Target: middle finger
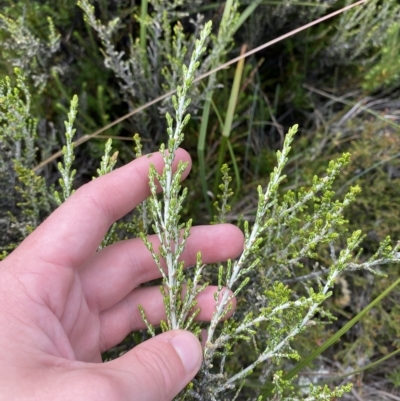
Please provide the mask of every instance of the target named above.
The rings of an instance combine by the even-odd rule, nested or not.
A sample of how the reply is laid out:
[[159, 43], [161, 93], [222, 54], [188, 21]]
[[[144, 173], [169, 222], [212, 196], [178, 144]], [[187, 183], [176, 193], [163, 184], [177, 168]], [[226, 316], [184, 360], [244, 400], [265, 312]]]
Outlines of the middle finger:
[[[96, 253], [80, 270], [80, 274], [82, 285], [89, 307], [93, 310], [102, 311], [108, 309], [119, 302], [135, 288], [139, 285], [148, 281], [159, 278], [161, 275], [150, 253], [141, 239], [133, 239], [116, 243]], [[199, 226], [193, 227], [181, 257], [187, 267], [195, 264], [197, 252], [201, 251], [203, 263], [215, 263], [236, 257], [243, 251], [243, 233], [236, 227], [229, 224], [208, 226]], [[156, 253], [160, 244], [156, 235], [148, 237], [152, 244]], [[164, 260], [160, 262], [165, 266]]]

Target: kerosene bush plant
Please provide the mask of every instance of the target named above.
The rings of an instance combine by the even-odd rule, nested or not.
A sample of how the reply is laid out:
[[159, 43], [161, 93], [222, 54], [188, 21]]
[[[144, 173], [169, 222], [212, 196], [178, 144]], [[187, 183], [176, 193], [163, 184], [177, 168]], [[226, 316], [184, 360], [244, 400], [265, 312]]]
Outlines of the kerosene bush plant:
[[[196, 399], [207, 400], [230, 399], [238, 396], [248, 376], [263, 365], [264, 381], [273, 382], [272, 398], [277, 399], [296, 399], [319, 400], [337, 398], [350, 389], [348, 385], [335, 389], [312, 387], [306, 397], [297, 396], [289, 380], [284, 380], [280, 369], [286, 361], [300, 359], [295, 344], [296, 336], [314, 325], [325, 323], [334, 318], [323, 306], [323, 302], [330, 297], [335, 283], [343, 272], [364, 269], [380, 275], [379, 266], [400, 261], [398, 244], [392, 248], [390, 238], [383, 241], [374, 255], [365, 262], [358, 261], [361, 252], [359, 246], [363, 236], [360, 230], [347, 234], [343, 228], [347, 221], [343, 217], [344, 209], [352, 203], [360, 189], [353, 186], [341, 200], [334, 198], [333, 184], [340, 171], [349, 161], [349, 153], [330, 163], [323, 178], [315, 176], [309, 187], [279, 196], [279, 186], [285, 178], [283, 172], [297, 126], [293, 126], [286, 135], [282, 151], [277, 151], [277, 163], [266, 188], [258, 187], [258, 204], [254, 223], [244, 222], [245, 243], [243, 253], [238, 259], [220, 265], [216, 276], [206, 275], [219, 285], [215, 297], [215, 312], [206, 330], [203, 367], [197, 377], [177, 399]], [[161, 288], [168, 319], [160, 325], [162, 330], [182, 328], [198, 333], [200, 328], [193, 319], [197, 314], [195, 297], [203, 288], [202, 277], [207, 268], [202, 262], [200, 253], [188, 280], [179, 259], [190, 233], [191, 221], [180, 223], [180, 214], [187, 192], [181, 189], [181, 177], [186, 165], [180, 164], [174, 173], [172, 167], [175, 152], [184, 139], [183, 131], [190, 117], [185, 113], [191, 101], [187, 96], [210, 27], [207, 23], [195, 46], [190, 63], [182, 68], [182, 83], [173, 97], [174, 117], [167, 113], [168, 143], [160, 148], [166, 166], [160, 175], [153, 167], [149, 172], [149, 181], [152, 195], [148, 201], [150, 219], [161, 243], [159, 255], [143, 234], [142, 236], [163, 278]], [[254, 347], [254, 361], [242, 360], [242, 367], [235, 373], [226, 368], [237, 349], [247, 343]], [[234, 296], [244, 300], [233, 317], [224, 321]], [[304, 285], [302, 290], [294, 291], [284, 283], [285, 278], [293, 276]], [[325, 267], [318, 264], [319, 254], [329, 251], [330, 263]], [[313, 264], [313, 273], [300, 277], [299, 270], [305, 264]], [[224, 203], [229, 194], [229, 179], [224, 173], [225, 181], [220, 188], [227, 193], [221, 196]], [[156, 181], [164, 191], [160, 199], [157, 194]], [[149, 332], [155, 336], [155, 329], [147, 322]], [[162, 267], [160, 257], [166, 261], [166, 272]], [[186, 286], [185, 295], [182, 299], [184, 282]], [[141, 311], [146, 322], [146, 310]], [[226, 210], [226, 205], [219, 210]]]
[[[349, 153], [330, 163], [323, 177], [314, 177], [310, 186], [300, 189], [297, 193], [290, 191], [280, 197], [278, 188], [285, 178], [283, 172], [297, 126], [293, 126], [287, 133], [282, 150], [277, 152], [277, 163], [266, 188], [258, 187], [258, 205], [253, 223], [244, 222], [245, 243], [243, 253], [238, 259], [219, 266], [218, 275], [213, 279], [218, 283], [215, 311], [205, 336], [204, 359], [201, 371], [188, 388], [177, 398], [206, 400], [231, 399], [238, 396], [247, 376], [251, 375], [262, 364], [264, 368], [263, 381], [273, 382], [273, 399], [298, 399], [290, 384], [282, 378], [281, 367], [286, 365], [286, 360], [300, 359], [295, 344], [297, 335], [312, 326], [329, 322], [334, 317], [322, 305], [330, 296], [335, 283], [343, 272], [364, 269], [380, 275], [379, 266], [400, 261], [398, 244], [392, 248], [390, 238], [383, 241], [374, 255], [364, 262], [359, 262], [360, 252], [359, 246], [364, 236], [359, 230], [346, 234], [344, 228], [346, 221], [343, 217], [344, 210], [353, 202], [360, 189], [354, 186], [340, 199], [334, 199], [333, 184], [340, 171], [349, 161]], [[196, 44], [189, 67], [183, 67], [183, 82], [173, 99], [175, 116], [167, 115], [169, 141], [167, 146], [161, 146], [165, 167], [162, 174], [156, 173], [155, 169], [150, 169], [150, 184], [152, 195], [148, 202], [155, 233], [159, 236], [161, 246], [159, 255], [143, 235], [143, 239], [157, 264], [163, 279], [162, 289], [168, 320], [161, 325], [162, 330], [183, 328], [199, 332], [194, 319], [196, 312], [195, 296], [203, 288], [201, 278], [207, 267], [202, 263], [200, 255], [189, 280], [184, 298], [182, 300], [183, 284], [186, 280], [182, 262], [178, 262], [190, 232], [191, 221], [180, 223], [180, 212], [187, 193], [181, 190], [180, 179], [186, 165], [180, 164], [176, 172], [172, 172], [174, 153], [183, 140], [183, 131], [189, 117], [185, 112], [190, 102], [187, 95], [209, 28], [208, 23]], [[253, 361], [242, 361], [243, 365], [236, 373], [225, 369], [236, 350], [244, 343], [251, 343], [255, 350]], [[332, 390], [328, 388], [310, 388], [310, 393], [303, 399], [312, 400], [331, 399], [342, 395], [349, 385]], [[234, 296], [244, 299], [233, 317], [223, 322]], [[298, 288], [284, 284], [285, 278], [294, 276], [303, 285]], [[303, 277], [300, 272], [303, 264], [313, 265], [313, 272]], [[330, 261], [326, 266], [319, 265], [320, 255], [326, 252], [330, 255]], [[226, 176], [221, 188], [225, 193], [221, 198], [226, 200], [229, 189], [229, 181]], [[163, 193], [160, 200], [156, 190], [155, 182], [160, 182]], [[160, 257], [166, 260], [167, 272], [161, 266]], [[148, 325], [149, 331], [154, 335], [154, 328]], [[145, 320], [145, 311], [141, 311]]]
[[[128, 130], [141, 133], [134, 136], [135, 150], [128, 149], [131, 155], [156, 150], [159, 138], [165, 142], [159, 148], [166, 165], [161, 174], [152, 167], [149, 172], [150, 197], [132, 214], [113, 225], [99, 248], [132, 236], [141, 237], [160, 270], [162, 291], [167, 319], [158, 327], [152, 327], [146, 318], [147, 310], [140, 309], [148, 330], [133, 337], [136, 344], [162, 331], [179, 328], [190, 330], [204, 341], [204, 359], [201, 370], [177, 400], [332, 400], [342, 397], [352, 387], [347, 384], [325, 386], [317, 381], [300, 388], [301, 381], [287, 373], [317, 344], [312, 339], [320, 333], [323, 340], [337, 327], [331, 301], [334, 291], [341, 291], [343, 308], [350, 303], [349, 277], [369, 277], [370, 282], [381, 282], [387, 266], [400, 262], [400, 246], [386, 236], [362, 253], [366, 237], [355, 223], [346, 220], [363, 202], [359, 186], [342, 185], [351, 164], [350, 153], [330, 152], [332, 160], [323, 167], [314, 164], [317, 153], [305, 153], [310, 164], [302, 167], [303, 175], [293, 169], [292, 156], [296, 156], [297, 125], [292, 124], [285, 134], [279, 152], [268, 148], [270, 162], [275, 164], [258, 186], [251, 182], [245, 182], [252, 195], [232, 192], [231, 164], [222, 166], [218, 193], [213, 193], [214, 214], [206, 217], [211, 223], [234, 222], [245, 232], [245, 247], [240, 257], [215, 266], [205, 265], [198, 253], [196, 265], [185, 271], [179, 261], [199, 212], [189, 201], [199, 194], [180, 182], [186, 165], [181, 163], [174, 172], [172, 168], [177, 148], [186, 144], [197, 128], [193, 128], [204, 109], [220, 111], [212, 95], [225, 93], [230, 83], [229, 73], [213, 74], [201, 85], [194, 81], [199, 75], [220, 65], [234, 45], [234, 35], [243, 20], [240, 10], [255, 9], [261, 2], [240, 6], [236, 0], [230, 0], [218, 11], [214, 30], [200, 11], [202, 2], [149, 0], [134, 5], [129, 1], [80, 0], [78, 4], [84, 28], [66, 36], [71, 7], [53, 15], [37, 29], [32, 22], [41, 5], [27, 3], [26, 12], [15, 18], [0, 14], [0, 31], [9, 78], [0, 79], [0, 207], [5, 213], [0, 216], [1, 255], [8, 253], [55, 208], [67, 199], [84, 180], [83, 163], [76, 163], [82, 152], [75, 148], [73, 141], [87, 132], [87, 127], [96, 128], [96, 118], [106, 125], [116, 103], [128, 112], [170, 90], [177, 90], [175, 95], [129, 120]], [[350, 62], [375, 59], [381, 61], [361, 81], [368, 90], [376, 90], [375, 77], [381, 77], [383, 85], [394, 85], [397, 69], [390, 70], [389, 80], [385, 81], [386, 51], [376, 52], [376, 43], [385, 43], [387, 51], [398, 34], [391, 11], [399, 12], [395, 2], [381, 3], [371, 0], [365, 8], [342, 17], [333, 33], [325, 54]], [[296, 11], [297, 2], [291, 0], [280, 4], [261, 4], [272, 12], [251, 16], [261, 28], [268, 15], [275, 17], [268, 21], [280, 28], [292, 19], [287, 17]], [[130, 148], [108, 138], [99, 167], [85, 172], [89, 180], [108, 173], [117, 165], [118, 150]], [[196, 296], [207, 284], [216, 284], [215, 310], [210, 323], [198, 323]], [[37, 163], [56, 147], [62, 148], [62, 160], [56, 164], [58, 178], [33, 171]], [[38, 117], [40, 95], [54, 96], [54, 82], [63, 95], [55, 98], [63, 119], [50, 107], [48, 120]], [[309, 14], [302, 8], [301, 18], [307, 21], [307, 15], [320, 15], [335, 1], [319, 0]], [[62, 56], [63, 45], [72, 59], [87, 52], [80, 74]], [[262, 90], [259, 82], [253, 100], [261, 120], [265, 117], [261, 108]], [[245, 194], [254, 210], [243, 217], [238, 206]], [[381, 32], [377, 20], [384, 18], [386, 36], [369, 43], [373, 32]], [[160, 249], [154, 249], [146, 237], [153, 232], [160, 238]], [[233, 140], [237, 164], [243, 163], [241, 143]], [[350, 46], [359, 50], [354, 61], [341, 53]], [[373, 152], [373, 143], [365, 133], [365, 148]], [[233, 316], [228, 318], [234, 296], [237, 306]], [[360, 20], [372, 29], [359, 33]], [[115, 352], [105, 355], [105, 359], [117, 357], [121, 349], [117, 347]], [[208, 155], [210, 172], [218, 162]], [[294, 175], [301, 175], [301, 185], [293, 185]], [[360, 153], [356, 146], [350, 148], [358, 161]], [[96, 99], [88, 93], [91, 86], [96, 87]], [[79, 98], [69, 93], [69, 84], [77, 91]], [[7, 12], [12, 13], [14, 5], [8, 1]], [[248, 151], [248, 166], [254, 160]], [[206, 2], [207, 7], [215, 9], [213, 2]], [[216, 126], [210, 118], [209, 131]], [[72, 45], [64, 37], [76, 39]], [[318, 141], [312, 146], [324, 149]], [[318, 171], [316, 176], [306, 168]], [[77, 76], [79, 85], [73, 86]]]

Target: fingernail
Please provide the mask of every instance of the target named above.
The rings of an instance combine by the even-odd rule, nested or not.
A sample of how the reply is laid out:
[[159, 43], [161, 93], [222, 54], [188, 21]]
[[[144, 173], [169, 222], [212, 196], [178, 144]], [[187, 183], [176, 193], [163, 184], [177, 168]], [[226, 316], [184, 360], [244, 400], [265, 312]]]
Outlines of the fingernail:
[[185, 369], [188, 373], [193, 373], [193, 371], [197, 371], [200, 367], [202, 359], [202, 352], [200, 344], [196, 337], [192, 334], [188, 332], [182, 332], [176, 336], [171, 340], [171, 344], [172, 344], [179, 356]]

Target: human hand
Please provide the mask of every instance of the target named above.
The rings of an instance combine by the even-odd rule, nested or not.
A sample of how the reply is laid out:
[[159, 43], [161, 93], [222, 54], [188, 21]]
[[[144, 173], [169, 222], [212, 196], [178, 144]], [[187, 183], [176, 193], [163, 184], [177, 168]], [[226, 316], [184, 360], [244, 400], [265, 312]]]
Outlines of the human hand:
[[[145, 328], [137, 305], [143, 305], [150, 324], [157, 325], [165, 316], [163, 301], [158, 287], [137, 287], [143, 283], [157, 278], [161, 275], [141, 239], [122, 241], [98, 251], [98, 247], [109, 227], [149, 195], [148, 173], [151, 162], [161, 172], [163, 165], [161, 154], [155, 153], [150, 157], [144, 156], [120, 168], [81, 187], [0, 264], [0, 400], [39, 400], [154, 401], [171, 400], [195, 375], [201, 365], [202, 355], [201, 346], [193, 334], [182, 330], [166, 332], [147, 341], [115, 360], [101, 364], [101, 353], [117, 344], [132, 331]], [[212, 263], [236, 257], [243, 249], [243, 235], [236, 227], [229, 225], [193, 227], [182, 258], [187, 266], [195, 264], [197, 251], [201, 251], [204, 263]], [[210, 320], [215, 304], [213, 297], [216, 288], [210, 286], [198, 295], [199, 320]], [[176, 160], [190, 161], [189, 154], [179, 149]], [[157, 247], [157, 238], [151, 235], [150, 240]]]

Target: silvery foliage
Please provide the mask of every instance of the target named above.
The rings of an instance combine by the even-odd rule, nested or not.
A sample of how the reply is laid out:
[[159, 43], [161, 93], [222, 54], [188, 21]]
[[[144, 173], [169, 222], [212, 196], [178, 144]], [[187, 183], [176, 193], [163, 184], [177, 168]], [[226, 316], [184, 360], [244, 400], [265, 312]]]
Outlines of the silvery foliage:
[[[287, 32], [301, 26], [314, 20], [329, 12], [337, 0], [315, 0], [312, 2], [300, 2], [296, 0], [283, 0], [275, 2], [262, 2], [255, 13], [251, 17], [251, 23], [247, 25], [247, 29], [246, 36], [250, 42], [251, 47], [254, 47], [269, 40], [277, 37], [277, 33], [283, 29]], [[298, 43], [304, 40], [301, 36], [297, 38]], [[246, 3], [250, 3], [254, 0], [250, 0]]]
[[0, 161], [0, 204], [1, 208], [0, 221], [1, 234], [0, 243], [0, 249], [4, 250], [14, 246], [9, 242], [22, 240], [39, 222], [41, 212], [50, 212], [50, 201], [44, 179], [36, 175], [31, 169], [35, 162], [36, 149], [35, 144], [37, 137], [37, 120], [31, 116], [31, 93], [25, 81], [24, 75], [20, 69], [15, 68], [16, 81], [14, 85], [8, 76], [0, 82], [0, 150], [1, 154]]
[[61, 67], [52, 65], [52, 56], [59, 50], [60, 44], [60, 35], [56, 30], [53, 22], [50, 17], [47, 18], [48, 30], [48, 36], [45, 40], [35, 35], [29, 27], [27, 23], [25, 13], [22, 13], [19, 18], [13, 19], [0, 13], [0, 29], [6, 33], [6, 39], [3, 41], [2, 46], [7, 57], [13, 67], [18, 68], [31, 78], [35, 86], [42, 92], [50, 76], [51, 68], [62, 73]]
[[[396, 0], [389, 0], [382, 2], [378, 0], [370, 0], [360, 7], [356, 7], [339, 16], [335, 25], [335, 34], [330, 37], [330, 42], [324, 52], [324, 54], [331, 63], [345, 65], [354, 64], [373, 65], [376, 61], [376, 55], [379, 55], [379, 50], [384, 46], [388, 36], [388, 30], [392, 24], [398, 22], [400, 15], [400, 6]], [[353, 1], [347, 0], [345, 5], [351, 5]]]
[[62, 175], [59, 181], [62, 191], [62, 197], [58, 191], [55, 191], [54, 196], [58, 205], [64, 202], [68, 197], [72, 195], [73, 191], [72, 187], [74, 178], [77, 170], [72, 170], [72, 164], [75, 158], [74, 153], [73, 138], [77, 129], [74, 128], [74, 123], [76, 118], [78, 106], [78, 98], [75, 94], [71, 102], [70, 110], [68, 114], [68, 120], [64, 122], [65, 128], [65, 133], [66, 143], [63, 147], [62, 151], [64, 164], [60, 162], [58, 164], [58, 169]]
[[[96, 16], [96, 9], [90, 0], [79, 0], [78, 5], [83, 10], [85, 19], [90, 26], [95, 30], [101, 42], [105, 66], [114, 72], [120, 87], [120, 91], [131, 110], [141, 106], [167, 92], [176, 88], [179, 84], [181, 67], [190, 61], [190, 55], [193, 50], [193, 37], [197, 37], [204, 24], [204, 17], [200, 13], [190, 18], [188, 10], [195, 10], [198, 2], [183, 0], [166, 1], [158, 0], [148, 0], [151, 10], [145, 18], [135, 15], [136, 22], [146, 28], [145, 43], [141, 43], [141, 38], [130, 37], [127, 50], [119, 50], [115, 38], [123, 27], [123, 20], [118, 16], [107, 22], [102, 22]], [[237, 9], [240, 2], [234, 0], [230, 9], [221, 23], [218, 34], [209, 36], [210, 51], [206, 54], [197, 74], [202, 74], [217, 64], [227, 53], [231, 48], [234, 32], [234, 27], [238, 17]], [[173, 112], [169, 102], [163, 102], [160, 107], [149, 107], [138, 115], [132, 117], [136, 130], [144, 136], [151, 135], [152, 142], [156, 142], [165, 132], [164, 120], [159, 118], [167, 112]], [[189, 89], [192, 100], [190, 107], [191, 114], [196, 113], [203, 102], [207, 91], [200, 91], [197, 84], [192, 84]], [[184, 19], [193, 27], [193, 35], [186, 35], [180, 22], [175, 22]], [[213, 82], [214, 87], [218, 84]]]
[[[2, 214], [0, 214], [0, 226], [2, 235], [0, 239], [0, 258], [4, 257], [11, 250], [34, 229], [40, 224], [44, 217], [48, 215], [56, 205], [60, 205], [74, 192], [73, 186], [76, 170], [71, 167], [75, 159], [73, 139], [76, 131], [74, 125], [78, 109], [78, 97], [74, 95], [65, 123], [65, 144], [62, 149], [63, 161], [58, 163], [58, 169], [61, 175], [59, 182], [61, 191], [55, 191], [53, 185], [49, 186], [43, 176], [37, 174], [34, 170], [38, 150], [36, 141], [38, 136], [38, 123], [31, 113], [31, 90], [26, 83], [26, 77], [20, 69], [15, 68], [15, 83], [8, 77], [0, 81], [0, 148], [1, 152], [0, 165], [0, 187], [1, 191], [0, 202]], [[104, 154], [97, 170], [97, 175], [102, 176], [113, 170], [117, 160], [118, 151], [111, 155], [112, 143], [110, 138], [106, 143]], [[108, 245], [114, 233], [107, 233], [101, 247]]]
[[[191, 221], [180, 223], [180, 213], [188, 191], [179, 184], [186, 165], [181, 162], [174, 173], [172, 168], [177, 148], [184, 139], [183, 130], [191, 115], [186, 114], [190, 101], [188, 94], [211, 27], [206, 23], [195, 46], [188, 66], [182, 65], [182, 82], [172, 100], [175, 115], [166, 114], [169, 141], [159, 149], [166, 164], [161, 174], [151, 167], [149, 175], [151, 196], [147, 202], [148, 212], [147, 219], [152, 220], [152, 226], [160, 241], [160, 248], [156, 251], [143, 233], [142, 238], [159, 269], [162, 279], [161, 291], [163, 295], [167, 318], [160, 326], [163, 331], [181, 328], [200, 334], [200, 325], [194, 320], [199, 311], [196, 307], [196, 296], [207, 285], [201, 278], [206, 276], [219, 284], [215, 296], [215, 311], [206, 329], [203, 364], [199, 373], [176, 400], [203, 400], [208, 401], [234, 399], [238, 396], [248, 376], [255, 372], [260, 374], [261, 385], [266, 382], [272, 383], [271, 397], [264, 398], [261, 394], [257, 399], [302, 400], [329, 400], [350, 390], [350, 384], [334, 389], [310, 385], [308, 395], [296, 395], [290, 381], [285, 380], [279, 367], [288, 360], [298, 360], [300, 356], [293, 346], [297, 336], [313, 326], [334, 319], [322, 304], [331, 294], [335, 283], [344, 271], [364, 269], [377, 274], [383, 274], [376, 268], [387, 263], [399, 263], [400, 243], [392, 248], [390, 238], [384, 239], [374, 256], [361, 263], [359, 246], [363, 238], [361, 231], [355, 231], [343, 242], [346, 221], [343, 216], [344, 209], [354, 200], [360, 189], [353, 186], [341, 200], [334, 198], [333, 184], [342, 167], [349, 162], [349, 154], [345, 154], [336, 161], [331, 161], [323, 177], [315, 176], [311, 185], [296, 192], [289, 191], [281, 197], [279, 188], [285, 177], [283, 173], [297, 126], [290, 128], [285, 138], [282, 151], [277, 152], [277, 162], [266, 188], [258, 187], [258, 205], [254, 223], [244, 222], [245, 243], [243, 252], [239, 258], [220, 265], [216, 276], [202, 262], [200, 253], [191, 274], [183, 271], [183, 262], [179, 261], [190, 233]], [[255, 358], [234, 373], [229, 364], [242, 347], [253, 347]], [[302, 265], [318, 260], [321, 252], [329, 263], [325, 267], [315, 262], [312, 273], [301, 276], [299, 272]], [[225, 167], [222, 199], [224, 203], [229, 196], [229, 180]], [[234, 297], [242, 301], [233, 317], [226, 319]], [[292, 283], [301, 283], [302, 291], [293, 291], [285, 280], [290, 276]], [[145, 310], [140, 311], [151, 335], [156, 335], [156, 329], [148, 323]], [[162, 196], [158, 195], [157, 182], [162, 190]], [[166, 262], [166, 269], [162, 268], [161, 258]], [[223, 204], [219, 210], [227, 210]]]

